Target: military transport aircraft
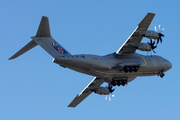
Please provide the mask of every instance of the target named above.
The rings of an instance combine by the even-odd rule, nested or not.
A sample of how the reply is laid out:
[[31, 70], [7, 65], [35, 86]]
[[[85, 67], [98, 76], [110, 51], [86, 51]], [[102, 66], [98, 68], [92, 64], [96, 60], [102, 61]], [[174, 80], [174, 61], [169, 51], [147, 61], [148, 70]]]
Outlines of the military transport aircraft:
[[[152, 39], [160, 40], [162, 42], [161, 36], [163, 35], [151, 30], [147, 30], [149, 26], [155, 15], [154, 13], [148, 13], [138, 25], [137, 27], [119, 49], [115, 52], [104, 56], [83, 54], [76, 55], [72, 55], [63, 47], [56, 41], [51, 37], [50, 29], [49, 25], [49, 21], [47, 17], [43, 16], [42, 17], [36, 36], [32, 37], [31, 41], [9, 59], [13, 59], [21, 55], [36, 46], [39, 45], [45, 50], [54, 58], [53, 62], [65, 68], [68, 68], [78, 72], [80, 72], [88, 75], [95, 76], [88, 85], [84, 88], [82, 92], [76, 96], [72, 102], [67, 107], [75, 107], [93, 92], [102, 95], [108, 95], [114, 91], [113, 87], [117, 85], [118, 86], [122, 85], [123, 86], [130, 82], [139, 76], [151, 76], [156, 75], [162, 77], [164, 76], [164, 72], [168, 71], [172, 66], [170, 62], [162, 57], [154, 55], [148, 56], [143, 55], [136, 53], [137, 48], [142, 51], [150, 51], [154, 49]], [[149, 43], [141, 43], [144, 36], [148, 38], [152, 41]], [[100, 86], [105, 82], [108, 83], [108, 87], [104, 87]]]

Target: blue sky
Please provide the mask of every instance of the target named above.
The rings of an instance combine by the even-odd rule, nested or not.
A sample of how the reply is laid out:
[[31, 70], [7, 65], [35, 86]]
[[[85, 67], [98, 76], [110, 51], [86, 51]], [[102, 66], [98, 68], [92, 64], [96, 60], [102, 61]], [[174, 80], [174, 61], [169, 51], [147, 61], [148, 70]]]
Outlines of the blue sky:
[[[179, 120], [180, 106], [180, 102], [179, 60], [179, 43], [180, 45], [179, 34], [180, 20], [179, 13], [180, 9], [179, 6], [180, 2], [177, 0], [166, 1], [162, 0], [153, 0], [149, 1], [139, 0], [134, 1], [130, 0], [123, 1], [113, 0], [115, 1], [105, 0], [90, 0], [92, 1], [79, 0], [75, 1], [71, 0], [62, 1], [58, 0], [33, 0], [29, 1], [21, 0], [10, 0], [6, 1], [1, 1], [0, 8], [0, 25], [1, 43], [0, 52], [1, 56], [0, 69], [0, 120], [37, 120], [41, 119], [46, 120], [57, 120], [61, 119], [70, 120], [74, 119], [85, 120], [99, 119], [108, 120], [110, 119], [117, 120], [121, 119], [126, 120], [161, 120], [159, 119], [167, 120], [171, 119], [175, 120]], [[73, 100], [76, 95], [80, 93], [93, 77], [60, 67], [52, 62], [52, 57], [48, 54], [39, 46], [36, 47], [14, 60], [8, 61], [10, 57], [31, 40], [30, 37], [35, 35], [42, 16], [49, 17], [51, 33], [54, 39], [60, 43], [64, 47], [73, 54], [90, 54], [105, 55], [117, 51], [119, 48], [137, 26], [137, 25], [148, 12], [157, 13], [148, 30], [154, 30], [154, 26], [160, 25], [165, 29], [163, 33], [165, 36], [162, 43], [155, 50], [157, 54], [169, 60], [173, 65], [172, 69], [168, 71], [163, 79], [157, 76], [149, 77], [138, 77], [126, 87], [116, 87], [115, 96], [111, 102], [105, 100], [105, 96], [101, 96], [97, 94], [92, 94], [75, 108], [68, 108], [67, 105]], [[136, 51], [145, 55], [148, 52]], [[150, 41], [144, 37], [143, 42]]]

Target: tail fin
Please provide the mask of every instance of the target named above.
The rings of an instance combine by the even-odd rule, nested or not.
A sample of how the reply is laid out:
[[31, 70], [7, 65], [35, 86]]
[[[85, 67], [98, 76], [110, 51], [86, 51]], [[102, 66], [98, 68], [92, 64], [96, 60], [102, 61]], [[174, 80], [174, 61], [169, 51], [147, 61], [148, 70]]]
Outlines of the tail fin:
[[42, 17], [38, 30], [36, 34], [36, 36], [32, 37], [31, 36], [32, 40], [26, 45], [10, 58], [8, 59], [10, 60], [18, 57], [24, 53], [38, 45], [39, 45], [45, 50], [53, 57], [56, 58], [61, 56], [70, 55], [70, 53], [57, 42], [51, 37], [50, 29], [49, 25], [49, 21], [47, 17], [43, 16]]
[[36, 37], [51, 37], [50, 29], [49, 25], [49, 21], [47, 17], [43, 16], [42, 17], [42, 18], [37, 32]]

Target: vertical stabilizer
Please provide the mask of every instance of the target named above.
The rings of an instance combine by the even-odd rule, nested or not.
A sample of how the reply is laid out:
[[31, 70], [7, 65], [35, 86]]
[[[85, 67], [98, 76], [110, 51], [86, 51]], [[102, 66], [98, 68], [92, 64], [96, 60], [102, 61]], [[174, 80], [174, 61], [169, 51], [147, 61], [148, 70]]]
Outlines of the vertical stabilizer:
[[50, 29], [49, 25], [49, 21], [47, 17], [43, 16], [42, 17], [42, 18], [37, 32], [36, 37], [51, 37]]
[[51, 37], [49, 22], [48, 18], [44, 16], [43, 15], [37, 32], [36, 36], [32, 37], [31, 38], [39, 45], [47, 52], [53, 57], [56, 58], [62, 56], [69, 55], [71, 54], [56, 41]]

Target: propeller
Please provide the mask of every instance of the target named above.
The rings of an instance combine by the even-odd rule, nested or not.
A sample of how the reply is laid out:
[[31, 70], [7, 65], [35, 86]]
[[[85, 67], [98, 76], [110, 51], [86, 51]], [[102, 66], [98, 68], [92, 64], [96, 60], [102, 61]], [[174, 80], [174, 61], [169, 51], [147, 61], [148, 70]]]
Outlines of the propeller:
[[149, 44], [149, 42], [146, 42], [150, 45], [153, 52], [156, 53], [154, 50], [157, 46], [154, 46], [155, 42], [155, 40], [153, 40], [153, 43], [151, 39]]
[[164, 32], [164, 28], [161, 29], [161, 31], [160, 30], [160, 26], [162, 25], [159, 25], [158, 27], [158, 31], [155, 25], [155, 31], [158, 33], [159, 37], [157, 40], [157, 45], [159, 42], [159, 40], [162, 44], [162, 38], [160, 38], [165, 36], [161, 33], [163, 30]]
[[107, 95], [106, 94], [105, 100], [107, 100], [108, 96], [109, 96], [109, 100], [110, 102], [111, 100], [111, 96], [113, 97], [115, 96], [111, 93], [111, 95], [110, 97], [110, 95]]
[[108, 85], [109, 92], [111, 93], [116, 89], [112, 89], [113, 86], [112, 85]]
[[112, 89], [113, 86], [112, 85], [108, 85], [108, 87], [107, 87], [109, 90], [110, 94], [109, 95], [106, 95], [105, 99], [106, 101], [108, 96], [109, 96], [109, 101], [111, 101], [110, 93], [113, 98], [115, 96], [111, 93], [116, 89]]

